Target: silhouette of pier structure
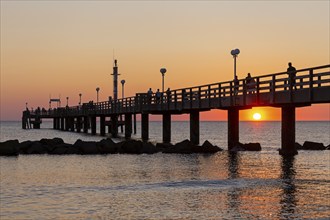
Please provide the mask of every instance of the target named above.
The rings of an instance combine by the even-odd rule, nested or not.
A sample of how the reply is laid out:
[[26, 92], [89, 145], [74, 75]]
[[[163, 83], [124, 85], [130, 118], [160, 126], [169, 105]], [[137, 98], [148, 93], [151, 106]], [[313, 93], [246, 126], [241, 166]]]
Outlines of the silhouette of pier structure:
[[[133, 129], [136, 134], [136, 115], [141, 114], [141, 137], [143, 141], [149, 140], [149, 115], [162, 115], [163, 143], [171, 142], [171, 115], [190, 114], [190, 140], [195, 144], [199, 144], [200, 138], [200, 112], [215, 109], [226, 110], [228, 114], [228, 150], [234, 148], [239, 141], [239, 111], [256, 107], [270, 107], [281, 108], [281, 154], [291, 155], [297, 153], [295, 146], [295, 126], [296, 108], [308, 106], [320, 103], [330, 103], [330, 65], [315, 67], [297, 70], [296, 77], [296, 89], [289, 85], [288, 73], [284, 72], [253, 77], [256, 81], [254, 91], [250, 94], [244, 79], [239, 80], [239, 86], [235, 87], [233, 81], [220, 82], [193, 87], [172, 90], [164, 93], [158, 99], [155, 94], [149, 95], [145, 93], [137, 93], [136, 96], [95, 103], [87, 103], [77, 106], [70, 106], [45, 111], [23, 112], [22, 128], [26, 128], [31, 117], [34, 128], [40, 128], [41, 118], [53, 118], [53, 128], [65, 131], [74, 131], [87, 133], [96, 134], [97, 117], [99, 118], [101, 135], [106, 135], [106, 126], [112, 137], [118, 137], [118, 126], [124, 126], [125, 137], [130, 139]], [[118, 120], [124, 115], [124, 120]]]

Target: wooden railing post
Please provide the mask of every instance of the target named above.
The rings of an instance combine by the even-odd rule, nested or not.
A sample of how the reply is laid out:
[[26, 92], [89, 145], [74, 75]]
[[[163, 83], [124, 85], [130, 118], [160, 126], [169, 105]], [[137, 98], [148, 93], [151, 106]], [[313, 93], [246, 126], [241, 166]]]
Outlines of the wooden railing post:
[[313, 69], [311, 69], [309, 73], [309, 96], [310, 96], [309, 98], [311, 103], [313, 100]]
[[199, 87], [198, 94], [198, 105], [200, 109], [201, 106], [201, 87]]
[[272, 96], [271, 101], [273, 104], [275, 101], [275, 94], [276, 80], [275, 75], [272, 76], [271, 88], [269, 89], [271, 89], [270, 93], [271, 91], [271, 98]]
[[177, 107], [177, 92], [175, 89], [174, 94], [174, 98], [175, 104], [174, 102], [175, 108], [176, 111]]
[[232, 107], [233, 103], [233, 87], [232, 89], [233, 85], [232, 87], [233, 83], [234, 82], [230, 82], [230, 104]]
[[192, 88], [191, 87], [189, 92], [190, 100], [190, 108], [192, 108], [193, 98]]
[[212, 86], [208, 85], [208, 106], [211, 107], [211, 87]]
[[218, 97], [219, 107], [223, 106], [222, 105], [222, 102], [221, 97], [222, 99], [221, 93], [222, 95], [221, 91], [222, 87], [221, 89], [221, 85], [219, 82], [218, 87], [218, 92], [219, 90]]
[[321, 76], [319, 74], [318, 79], [318, 87], [321, 87]]
[[257, 92], [256, 90], [257, 96], [257, 104], [259, 104], [260, 100], [260, 79], [258, 76], [256, 79], [256, 88]]
[[243, 82], [243, 105], [246, 105], [246, 96], [247, 92], [246, 83], [244, 79]]

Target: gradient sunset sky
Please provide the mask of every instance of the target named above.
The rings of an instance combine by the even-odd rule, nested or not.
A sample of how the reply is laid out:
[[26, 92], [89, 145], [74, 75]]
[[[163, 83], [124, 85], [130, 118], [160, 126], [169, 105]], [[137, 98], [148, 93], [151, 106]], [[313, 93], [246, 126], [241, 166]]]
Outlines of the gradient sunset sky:
[[[56, 98], [60, 95], [64, 105], [66, 102], [65, 97], [69, 96], [69, 105], [78, 105], [80, 92], [83, 103], [96, 99], [96, 87], [100, 87], [100, 100], [104, 101], [113, 92], [112, 77], [113, 53], [118, 60], [120, 79], [126, 79], [125, 96], [133, 96], [139, 92], [145, 92], [151, 87], [154, 91], [161, 87], [161, 75], [159, 70], [162, 66], [167, 68], [165, 88], [175, 89], [217, 82], [233, 80], [233, 59], [229, 52], [238, 47], [241, 51], [237, 61], [238, 78], [245, 78], [248, 71], [254, 76], [286, 71], [289, 60], [298, 69], [330, 64], [330, 5], [329, 1], [5, 1], [1, 0], [1, 120], [20, 120], [26, 101], [29, 107], [48, 107], [49, 97]], [[330, 104], [324, 104], [297, 109], [297, 120], [330, 120]], [[240, 112], [240, 120], [252, 120], [252, 112], [261, 112], [263, 120], [280, 120], [280, 109], [272, 108], [255, 109]], [[226, 120], [227, 111], [215, 110], [201, 115], [201, 120]]]

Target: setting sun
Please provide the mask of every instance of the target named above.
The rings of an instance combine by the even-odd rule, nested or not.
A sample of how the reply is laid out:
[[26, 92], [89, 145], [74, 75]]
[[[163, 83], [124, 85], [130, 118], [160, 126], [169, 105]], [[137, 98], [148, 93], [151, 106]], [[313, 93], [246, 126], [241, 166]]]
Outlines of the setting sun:
[[253, 119], [256, 120], [260, 120], [261, 118], [261, 114], [259, 113], [254, 113], [253, 115]]

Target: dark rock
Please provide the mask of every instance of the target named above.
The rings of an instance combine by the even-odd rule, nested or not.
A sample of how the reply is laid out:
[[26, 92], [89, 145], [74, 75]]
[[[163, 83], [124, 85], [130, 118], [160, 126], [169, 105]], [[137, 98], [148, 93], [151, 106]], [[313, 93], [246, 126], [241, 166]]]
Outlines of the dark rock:
[[300, 150], [303, 149], [302, 145], [296, 142], [295, 143], [295, 148], [296, 150]]
[[28, 149], [32, 144], [34, 142], [30, 141], [23, 141], [25, 142], [21, 142], [19, 146], [19, 153], [22, 154], [26, 154]]
[[330, 150], [330, 143], [326, 148], [326, 150]]
[[19, 153], [19, 144], [18, 140], [7, 140], [9, 141], [1, 142], [0, 143], [0, 156], [17, 156]]
[[140, 154], [142, 153], [143, 143], [141, 141], [133, 140], [128, 140], [119, 143], [120, 148], [118, 149], [119, 153], [134, 154]]
[[66, 152], [66, 154], [82, 154], [82, 152], [77, 148], [73, 146], [72, 146], [68, 148]]
[[243, 147], [246, 151], [261, 151], [261, 147], [260, 143], [246, 143], [248, 144], [244, 144]]
[[222, 149], [216, 146], [211, 144], [210, 142], [206, 140], [202, 145], [201, 147], [198, 146], [194, 147], [194, 152], [197, 153], [215, 153], [219, 151], [222, 151]]
[[141, 153], [149, 154], [153, 154], [159, 152], [159, 148], [156, 148], [156, 146], [149, 142], [143, 142], [142, 145]]
[[319, 143], [307, 141], [305, 141], [302, 147], [303, 150], [325, 150], [325, 145], [324, 147], [323, 143]]
[[47, 139], [43, 138], [45, 139], [41, 139], [40, 142], [41, 143], [44, 145], [50, 145], [54, 146], [62, 144], [64, 144], [64, 143], [63, 139], [59, 138]]
[[100, 141], [98, 145], [99, 151], [102, 154], [113, 154], [118, 153], [118, 147], [116, 143], [111, 140], [113, 139], [108, 138], [106, 139], [104, 139]]
[[189, 154], [194, 153], [194, 150], [195, 146], [191, 141], [186, 139], [186, 140], [183, 141], [178, 143], [173, 146], [171, 146], [163, 150], [163, 153], [174, 153], [185, 154]]
[[174, 145], [170, 143], [156, 143], [156, 146], [155, 146], [157, 150], [157, 151], [162, 152], [166, 149], [170, 147], [173, 147]]
[[79, 139], [73, 144], [73, 147], [77, 149], [83, 154], [100, 154], [98, 147], [98, 143], [93, 141], [83, 141]]
[[43, 144], [38, 141], [33, 141], [29, 147], [26, 151], [27, 154], [44, 154], [48, 153], [48, 151], [47, 147], [43, 145]]
[[[49, 152], [49, 154], [54, 154], [58, 155], [69, 154], [68, 151], [70, 148], [75, 149], [74, 146], [73, 148], [71, 144], [62, 143], [64, 144], [59, 144], [54, 147], [53, 151]], [[70, 152], [72, 152], [71, 150]], [[78, 150], [77, 152], [79, 152]]]

